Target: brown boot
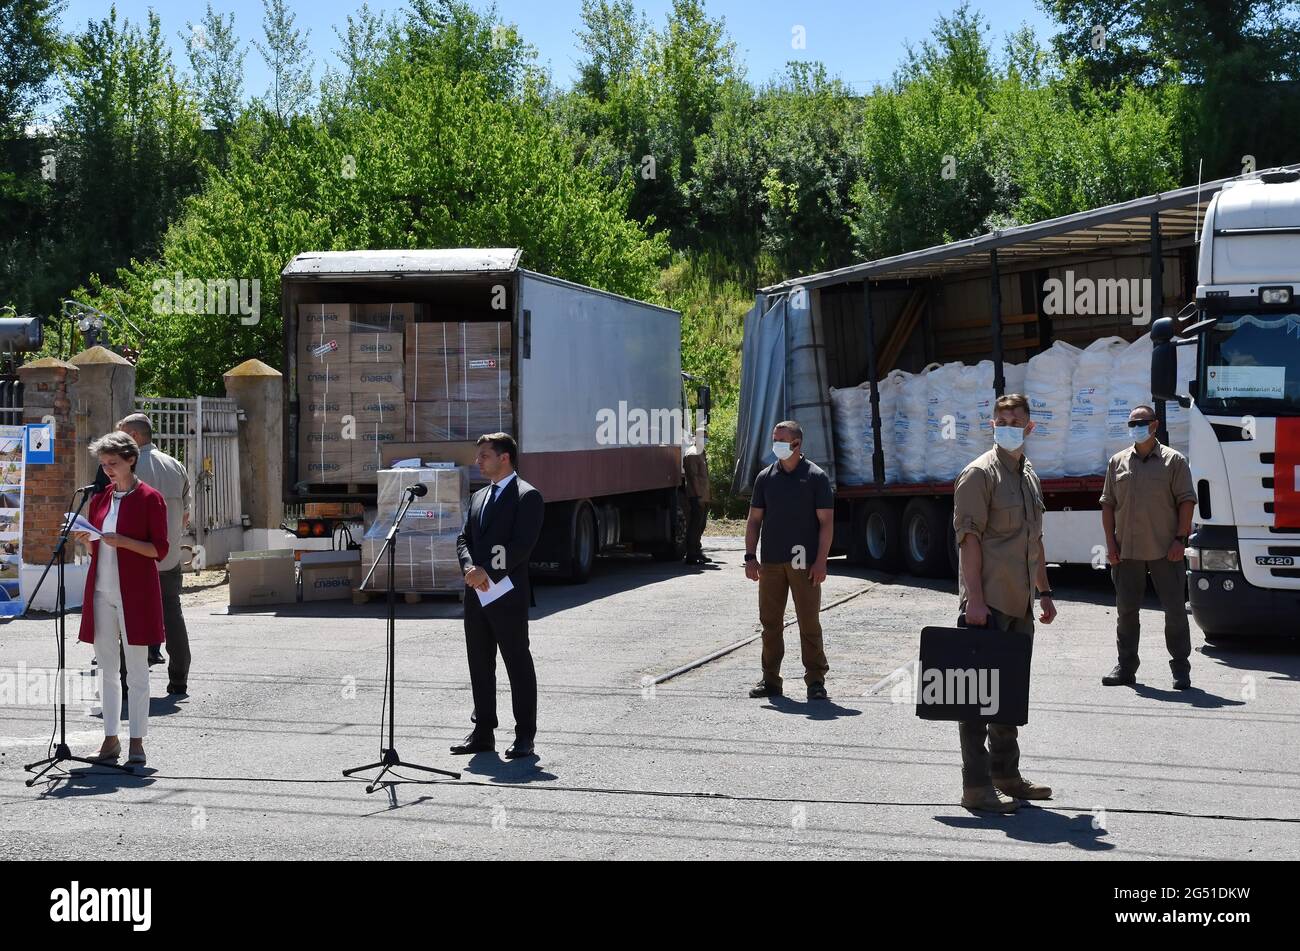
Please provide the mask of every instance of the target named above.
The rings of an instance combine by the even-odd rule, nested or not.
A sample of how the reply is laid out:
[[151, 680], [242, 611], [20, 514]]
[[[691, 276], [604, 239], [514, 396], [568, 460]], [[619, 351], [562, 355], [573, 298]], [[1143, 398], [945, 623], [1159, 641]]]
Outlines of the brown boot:
[[967, 809], [1000, 813], [1010, 813], [1016, 811], [1020, 805], [1011, 797], [1004, 795], [991, 785], [986, 787], [968, 787], [964, 789], [961, 801], [961, 805]]
[[1051, 799], [1052, 791], [1050, 787], [1032, 782], [1021, 777], [994, 779], [993, 784], [999, 791], [1015, 798], [1029, 800], [1040, 800]]

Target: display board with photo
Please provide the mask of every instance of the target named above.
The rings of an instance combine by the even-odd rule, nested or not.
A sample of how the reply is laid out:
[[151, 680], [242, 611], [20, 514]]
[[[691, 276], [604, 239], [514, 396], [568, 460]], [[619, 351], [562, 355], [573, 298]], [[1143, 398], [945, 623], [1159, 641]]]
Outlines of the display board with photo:
[[25, 478], [25, 426], [0, 426], [0, 618], [21, 616], [25, 610], [20, 587], [23, 504], [23, 490]]

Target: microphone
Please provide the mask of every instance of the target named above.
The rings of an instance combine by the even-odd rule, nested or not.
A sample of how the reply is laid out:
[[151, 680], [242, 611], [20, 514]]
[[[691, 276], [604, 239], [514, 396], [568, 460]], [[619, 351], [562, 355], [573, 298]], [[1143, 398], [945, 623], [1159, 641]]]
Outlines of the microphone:
[[427, 494], [428, 490], [427, 484], [423, 483], [417, 483], [406, 487], [406, 491], [410, 494], [411, 498], [423, 497]]

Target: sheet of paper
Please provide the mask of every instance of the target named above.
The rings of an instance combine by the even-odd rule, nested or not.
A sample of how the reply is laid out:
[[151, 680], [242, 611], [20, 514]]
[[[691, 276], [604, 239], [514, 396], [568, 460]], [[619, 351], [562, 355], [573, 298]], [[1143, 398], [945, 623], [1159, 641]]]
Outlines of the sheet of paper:
[[1206, 396], [1210, 398], [1227, 399], [1231, 398], [1262, 399], [1275, 399], [1280, 400], [1285, 398], [1285, 367], [1259, 366], [1222, 366], [1210, 365], [1208, 369]]
[[485, 592], [474, 589], [482, 605], [487, 606], [505, 594], [513, 590], [513, 583], [508, 575], [498, 582], [489, 582], [489, 587]]
[[72, 523], [71, 532], [84, 532], [90, 534], [93, 539], [99, 539], [102, 533], [83, 516], [78, 515]]

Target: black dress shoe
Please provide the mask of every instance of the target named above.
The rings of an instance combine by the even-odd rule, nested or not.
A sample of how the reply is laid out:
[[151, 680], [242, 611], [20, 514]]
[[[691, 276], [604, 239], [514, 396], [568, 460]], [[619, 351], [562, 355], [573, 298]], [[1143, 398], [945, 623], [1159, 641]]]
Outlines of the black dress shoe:
[[182, 684], [180, 685], [169, 683], [167, 686], [167, 695], [188, 695], [187, 686]]
[[1120, 665], [1116, 665], [1110, 673], [1102, 677], [1102, 684], [1106, 686], [1127, 685], [1132, 685], [1136, 683], [1135, 673], [1124, 668]]
[[151, 667], [167, 663], [160, 648], [156, 647], [151, 647], [149, 651], [148, 664]]
[[483, 752], [491, 752], [495, 750], [494, 738], [492, 734], [485, 734], [471, 733], [461, 744], [450, 746], [450, 753], [457, 755], [465, 755]]
[[505, 751], [504, 756], [507, 759], [513, 759], [527, 757], [535, 755], [533, 741], [529, 740], [516, 739], [509, 748]]
[[1178, 690], [1187, 690], [1191, 688], [1190, 674], [1184, 674], [1182, 675], [1176, 675], [1173, 679], [1173, 689]]

